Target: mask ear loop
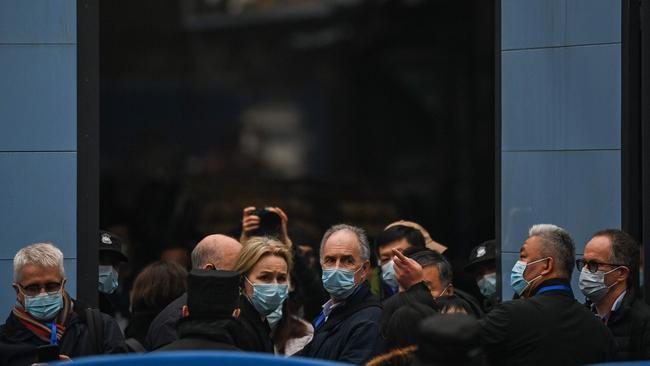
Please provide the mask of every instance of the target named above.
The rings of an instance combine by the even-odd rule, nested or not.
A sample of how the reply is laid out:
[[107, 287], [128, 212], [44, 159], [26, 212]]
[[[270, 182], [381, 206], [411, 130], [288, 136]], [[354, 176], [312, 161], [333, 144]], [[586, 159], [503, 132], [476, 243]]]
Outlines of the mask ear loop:
[[[621, 268], [628, 268], [625, 266], [619, 266], [609, 271], [604, 273], [603, 278], [603, 285], [604, 283], [604, 276], [617, 270]], [[617, 284], [620, 281], [616, 280], [618, 281], [614, 281], [614, 283], [609, 286], [606, 285], [604, 285], [608, 287], [606, 288], [609, 289]]]
[[[535, 281], [542, 277], [542, 275], [541, 274], [536, 277], [530, 280], [531, 281], [526, 281], [524, 277], [524, 279], [527, 283], [527, 285], [523, 292], [529, 291], [527, 295], [530, 295], [531, 290], [532, 292], [532, 288], [530, 285]], [[529, 264], [533, 264], [538, 263], [544, 260], [549, 259], [552, 257], [547, 257], [539, 260], [534, 261], [530, 263], [527, 263], [527, 268]], [[522, 279], [523, 277], [523, 272], [522, 274]]]

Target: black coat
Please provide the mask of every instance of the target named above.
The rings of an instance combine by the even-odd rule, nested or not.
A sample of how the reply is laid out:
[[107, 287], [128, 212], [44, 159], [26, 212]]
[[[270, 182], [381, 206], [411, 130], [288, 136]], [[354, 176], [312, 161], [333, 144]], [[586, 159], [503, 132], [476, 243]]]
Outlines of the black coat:
[[328, 319], [316, 329], [312, 341], [297, 355], [302, 356], [356, 364], [362, 364], [383, 351], [384, 345], [379, 332], [379, 322], [382, 310], [381, 306], [377, 298], [371, 293], [369, 284], [365, 281], [356, 293], [342, 305], [333, 309]]
[[176, 328], [177, 323], [182, 317], [182, 307], [187, 304], [187, 293], [185, 293], [173, 301], [158, 314], [149, 325], [143, 345], [148, 351], [152, 351], [170, 343], [178, 339]]
[[268, 323], [265, 319], [263, 320], [261, 316], [246, 297], [242, 295], [240, 298], [240, 307], [241, 311], [239, 319], [244, 329], [246, 335], [245, 339], [247, 340], [246, 344], [240, 344], [240, 348], [246, 351], [259, 352], [274, 353], [274, 345], [271, 336], [271, 329]]
[[[7, 366], [18, 366], [31, 365], [37, 361], [37, 347], [48, 344], [30, 331], [11, 313], [6, 322], [0, 329], [0, 365]], [[60, 353], [73, 358], [95, 354], [95, 345], [89, 334], [88, 328], [84, 320], [86, 314], [73, 312], [70, 316], [65, 332], [59, 343]], [[103, 354], [123, 353], [127, 351], [122, 334], [115, 320], [106, 314], [101, 314], [103, 333]], [[75, 308], [82, 308], [76, 304]]]
[[607, 322], [607, 326], [611, 331], [617, 343], [616, 356], [617, 360], [645, 360], [650, 359], [650, 306], [645, 303], [641, 298], [636, 297], [636, 291], [633, 289], [628, 289], [618, 310], [611, 313]]
[[144, 345], [146, 336], [153, 320], [161, 311], [134, 311], [131, 317], [128, 325], [124, 331], [125, 337], [126, 339], [132, 338], [136, 339], [141, 345]]
[[[612, 360], [615, 345], [610, 332], [589, 310], [575, 300], [568, 281], [563, 279], [552, 279], [543, 282], [531, 298], [523, 298], [502, 303], [479, 321], [482, 327], [481, 336], [485, 351], [493, 365], [578, 365], [602, 362]], [[553, 289], [548, 286], [564, 286], [570, 290]]]
[[381, 333], [385, 338], [387, 334], [387, 329], [391, 316], [401, 307], [415, 303], [418, 303], [426, 305], [437, 311], [438, 310], [438, 306], [430, 291], [423, 281], [417, 284], [412, 286], [406, 291], [394, 295], [390, 297], [383, 302], [383, 311], [380, 320], [380, 327]]
[[179, 339], [167, 345], [160, 348], [156, 351], [210, 350], [237, 351], [241, 350], [236, 345], [239, 339], [242, 335], [242, 325], [234, 319], [203, 320], [183, 319], [178, 322], [178, 331]]

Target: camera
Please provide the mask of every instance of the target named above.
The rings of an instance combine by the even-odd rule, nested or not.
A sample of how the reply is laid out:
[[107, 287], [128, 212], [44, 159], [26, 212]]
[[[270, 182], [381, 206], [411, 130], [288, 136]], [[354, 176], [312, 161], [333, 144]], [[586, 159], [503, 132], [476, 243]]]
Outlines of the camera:
[[282, 234], [282, 219], [278, 214], [267, 209], [263, 208], [264, 209], [257, 209], [250, 214], [255, 215], [259, 217], [260, 219], [259, 227], [257, 229], [253, 230], [248, 233], [251, 236], [272, 236], [270, 237], [280, 238]]

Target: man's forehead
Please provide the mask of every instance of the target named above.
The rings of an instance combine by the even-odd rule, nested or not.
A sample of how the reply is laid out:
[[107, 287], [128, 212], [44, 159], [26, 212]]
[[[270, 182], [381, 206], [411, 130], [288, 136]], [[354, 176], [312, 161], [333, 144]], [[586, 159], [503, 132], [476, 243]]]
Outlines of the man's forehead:
[[531, 236], [525, 240], [520, 250], [520, 252], [524, 252], [528, 253], [535, 252], [539, 251], [541, 249], [540, 247], [542, 243], [542, 239], [537, 236]]
[[610, 254], [611, 250], [611, 242], [608, 237], [604, 236], [596, 236], [587, 243], [585, 247], [585, 256], [590, 257], [599, 257], [608, 258]]
[[47, 267], [36, 265], [31, 264], [27, 264], [22, 268], [21, 272], [21, 276], [23, 281], [37, 280], [44, 278], [48, 279], [52, 278], [56, 279], [60, 279], [61, 275], [58, 267]]
[[323, 250], [326, 253], [331, 253], [338, 252], [343, 253], [354, 254], [359, 252], [359, 244], [358, 239], [355, 234], [347, 230], [341, 230], [334, 233], [329, 237], [325, 243]]
[[411, 246], [411, 244], [405, 239], [400, 239], [391, 242], [379, 248], [380, 251], [392, 251], [393, 248], [406, 248]]

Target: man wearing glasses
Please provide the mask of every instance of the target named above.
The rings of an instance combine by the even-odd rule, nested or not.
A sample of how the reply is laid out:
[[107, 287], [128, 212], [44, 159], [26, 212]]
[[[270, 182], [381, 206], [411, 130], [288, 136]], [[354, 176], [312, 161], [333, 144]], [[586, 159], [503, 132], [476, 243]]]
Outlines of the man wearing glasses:
[[637, 360], [650, 359], [650, 307], [638, 296], [639, 262], [640, 256], [638, 243], [628, 234], [618, 229], [607, 229], [594, 234], [585, 247], [584, 257], [575, 262], [580, 273], [579, 286], [581, 291], [587, 298], [593, 312], [610, 329], [616, 340], [617, 346], [617, 355], [619, 360]]
[[493, 365], [578, 365], [599, 363], [611, 360], [615, 349], [614, 341], [605, 325], [600, 322], [581, 304], [575, 300], [570, 284], [575, 258], [575, 244], [567, 231], [555, 225], [539, 224], [531, 227], [529, 233], [520, 250], [519, 259], [511, 271], [511, 285], [520, 298], [500, 304], [478, 322], [482, 325], [481, 336], [487, 355]]
[[48, 359], [66, 360], [76, 357], [95, 354], [118, 353], [126, 351], [123, 337], [117, 324], [110, 316], [94, 311], [86, 310], [84, 306], [74, 302], [65, 290], [66, 282], [63, 255], [59, 249], [49, 243], [38, 243], [22, 248], [15, 256], [13, 262], [13, 287], [16, 294], [16, 303], [5, 323], [0, 328], [0, 365], [30, 365], [36, 362], [46, 354]]

